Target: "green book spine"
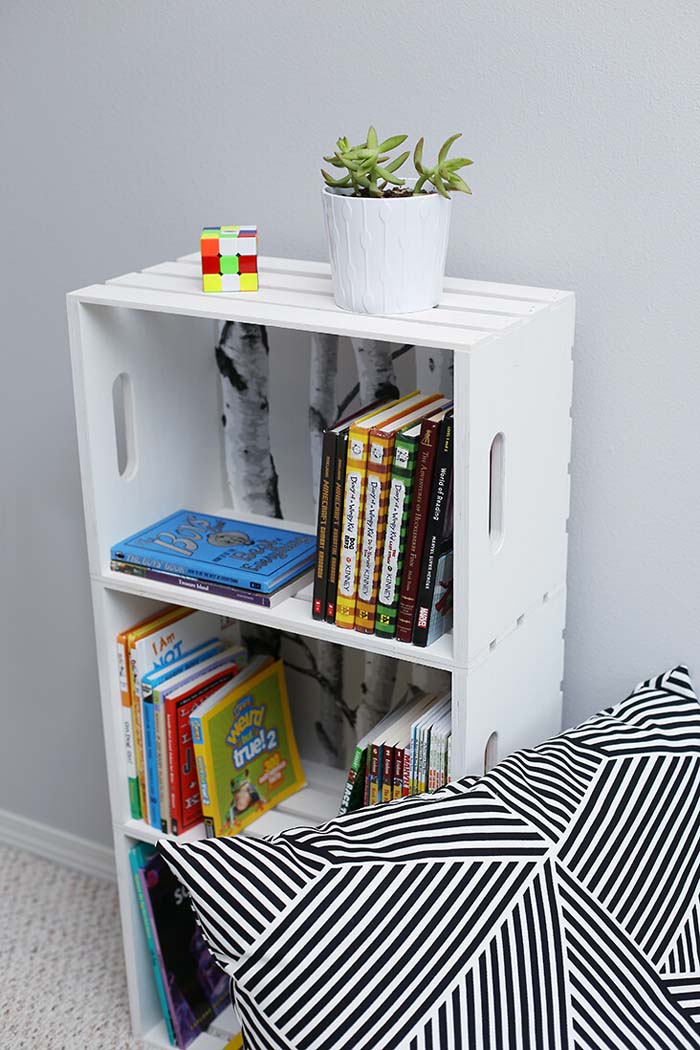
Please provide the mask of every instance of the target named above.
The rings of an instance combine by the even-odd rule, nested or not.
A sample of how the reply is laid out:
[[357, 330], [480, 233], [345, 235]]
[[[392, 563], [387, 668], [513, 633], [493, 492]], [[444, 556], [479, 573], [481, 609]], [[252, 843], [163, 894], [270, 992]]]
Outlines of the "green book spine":
[[177, 1046], [176, 1039], [172, 1023], [156, 946], [154, 939], [139, 873], [155, 852], [155, 848], [139, 843], [132, 847], [129, 853], [129, 859], [135, 886], [146, 937], [151, 956], [156, 986], [169, 1040], [172, 1046]]
[[367, 752], [366, 748], [356, 746], [351, 767], [349, 773], [339, 811], [339, 817], [352, 811], [362, 804], [364, 793], [364, 783]]
[[421, 427], [412, 427], [411, 431], [398, 434], [395, 443], [384, 546], [375, 625], [375, 633], [381, 637], [392, 638], [396, 635], [397, 617], [411, 506], [411, 502]]

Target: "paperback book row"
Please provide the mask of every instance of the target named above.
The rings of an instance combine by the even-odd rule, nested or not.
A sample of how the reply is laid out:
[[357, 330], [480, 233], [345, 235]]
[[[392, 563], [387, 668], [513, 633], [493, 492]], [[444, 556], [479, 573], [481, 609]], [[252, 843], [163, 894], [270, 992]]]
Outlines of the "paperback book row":
[[[159, 854], [149, 845], [138, 843], [131, 848], [129, 858], [161, 1008], [170, 1044], [184, 1050], [204, 1031], [221, 1038], [230, 1039], [230, 1032], [216, 1020], [229, 1005], [229, 978], [216, 962], [204, 941], [186, 893]], [[241, 1037], [234, 1037], [227, 1046], [231, 1050], [242, 1047]]]
[[426, 647], [452, 628], [452, 555], [453, 402], [440, 394], [428, 396], [415, 392], [401, 399], [365, 408], [325, 432], [323, 438], [312, 611], [313, 617], [345, 628]]
[[451, 697], [449, 693], [439, 697], [421, 691], [402, 702], [357, 743], [340, 807], [340, 816], [362, 807], [438, 789], [452, 780], [452, 750]]
[[283, 663], [269, 655], [250, 657], [241, 640], [237, 621], [180, 607], [168, 607], [117, 636], [116, 645], [131, 816], [165, 833], [178, 836], [204, 821], [207, 836], [234, 835], [305, 784], [292, 726]]
[[211, 594], [269, 608], [273, 607], [310, 582], [316, 558], [316, 541], [313, 535], [279, 527], [247, 522], [185, 509], [181, 509], [112, 546], [111, 552], [111, 571], [149, 579], [187, 590]]

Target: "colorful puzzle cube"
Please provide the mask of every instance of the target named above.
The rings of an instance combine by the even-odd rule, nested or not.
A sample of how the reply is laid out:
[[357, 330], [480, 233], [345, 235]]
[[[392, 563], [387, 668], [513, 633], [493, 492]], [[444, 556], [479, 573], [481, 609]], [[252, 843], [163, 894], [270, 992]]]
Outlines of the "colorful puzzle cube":
[[223, 226], [203, 228], [201, 239], [202, 280], [204, 292], [258, 291], [257, 254], [257, 226], [227, 225]]

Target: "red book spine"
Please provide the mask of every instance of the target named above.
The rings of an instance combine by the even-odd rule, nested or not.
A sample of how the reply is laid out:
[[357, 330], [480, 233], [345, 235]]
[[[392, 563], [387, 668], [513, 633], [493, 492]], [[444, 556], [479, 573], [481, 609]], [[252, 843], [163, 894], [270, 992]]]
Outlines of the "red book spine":
[[381, 802], [389, 802], [393, 796], [394, 747], [384, 745], [383, 752], [383, 762], [381, 788]]
[[440, 423], [436, 420], [427, 419], [422, 424], [406, 550], [397, 619], [397, 639], [402, 642], [412, 642], [423, 549], [429, 509], [429, 503]]
[[179, 777], [177, 773], [177, 729], [176, 718], [173, 706], [166, 701], [165, 708], [166, 739], [167, 745], [171, 823], [174, 835], [179, 835], [181, 824], [179, 789]]

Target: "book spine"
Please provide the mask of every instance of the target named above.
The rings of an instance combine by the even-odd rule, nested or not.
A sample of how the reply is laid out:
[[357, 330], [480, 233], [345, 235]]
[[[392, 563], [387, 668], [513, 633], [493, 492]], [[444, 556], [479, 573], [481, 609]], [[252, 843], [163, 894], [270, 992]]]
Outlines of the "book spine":
[[348, 436], [347, 431], [336, 435], [335, 456], [335, 470], [334, 475], [328, 569], [325, 618], [327, 623], [335, 623], [339, 565], [340, 561], [340, 547], [342, 535], [347, 448]]
[[148, 802], [145, 765], [145, 755], [142, 718], [140, 685], [134, 670], [133, 662], [130, 653], [129, 665], [130, 683], [131, 687], [135, 753], [139, 794], [139, 803], [141, 811], [141, 818], [148, 823]]
[[439, 428], [439, 422], [428, 419], [422, 423], [415, 476], [415, 481], [398, 610], [396, 636], [399, 641], [408, 643], [412, 641], [418, 585], [420, 574], [420, 563], [424, 542], [429, 500]]
[[403, 778], [403, 769], [405, 750], [404, 748], [394, 747], [394, 762], [392, 788], [392, 799], [397, 799], [402, 797]]
[[152, 687], [145, 682], [142, 686], [142, 713], [146, 768], [146, 780], [148, 799], [149, 825], [161, 831], [160, 802], [159, 795], [154, 711]]
[[116, 647], [122, 719], [130, 814], [133, 819], [140, 819], [141, 813], [136, 762], [131, 695], [129, 684], [129, 672], [127, 642], [124, 634], [120, 634], [117, 638]]
[[392, 639], [395, 635], [400, 591], [404, 564], [418, 446], [418, 437], [409, 437], [399, 434], [395, 442], [392, 473], [388, 491], [387, 515], [380, 580], [378, 592], [375, 625], [375, 633], [379, 636]]
[[367, 473], [364, 506], [364, 519], [355, 616], [355, 629], [361, 633], [374, 634], [376, 610], [387, 516], [387, 511], [394, 444], [394, 434], [386, 434], [379, 430], [374, 430], [370, 432], [367, 462]]
[[153, 707], [155, 731], [156, 757], [160, 811], [160, 820], [161, 830], [165, 833], [172, 833], [168, 768], [168, 760], [164, 705], [160, 689], [155, 689], [153, 696]]
[[350, 430], [347, 448], [342, 535], [338, 571], [338, 581], [335, 620], [336, 625], [345, 629], [354, 629], [360, 557], [361, 527], [363, 516], [367, 463], [368, 432], [353, 426]]
[[423, 550], [421, 573], [417, 594], [413, 644], [423, 647], [427, 646], [431, 611], [435, 586], [437, 566], [443, 540], [450, 531], [447, 519], [453, 468], [453, 416], [446, 416], [441, 425], [433, 475], [433, 481], [430, 499], [430, 512], [427, 520]]
[[353, 792], [353, 788], [361, 768], [364, 751], [361, 747], [356, 746], [340, 806], [338, 815], [341, 816], [350, 811], [350, 804]]
[[382, 751], [382, 767], [380, 791], [380, 797], [382, 802], [387, 802], [391, 800], [393, 796], [394, 755], [395, 747], [384, 745]]
[[151, 929], [154, 949], [159, 970], [162, 975], [166, 998], [174, 1032], [175, 1039], [179, 1048], [186, 1045], [178, 1014], [174, 1006], [161, 949], [146, 880], [146, 875], [143, 869], [139, 869], [138, 876], [143, 892], [148, 921]]
[[376, 744], [372, 744], [369, 756], [368, 785], [367, 800], [366, 805], [374, 805], [378, 802], [379, 796], [379, 772], [380, 768], [379, 759], [379, 746]]
[[187, 590], [193, 590], [269, 608], [271, 604], [270, 598], [266, 595], [256, 591], [246, 590], [192, 577], [188, 577], [165, 572], [159, 570], [130, 563], [112, 560], [111, 565], [111, 570], [120, 573], [147, 579], [180, 587]]
[[156, 948], [143, 886], [141, 879], [139, 862], [136, 856], [130, 855], [130, 859], [136, 892], [148, 947], [151, 955], [154, 976], [161, 1008], [169, 1039], [172, 1045], [176, 1045], [176, 1039], [173, 1027], [167, 995]]
[[197, 716], [196, 712], [192, 712], [189, 719], [191, 732], [193, 753], [198, 782], [202, 817], [205, 827], [205, 834], [207, 838], [215, 837], [216, 833], [215, 812], [215, 806], [212, 799], [207, 771], [207, 750], [203, 734], [201, 719]]
[[317, 530], [317, 550], [312, 602], [312, 615], [315, 620], [325, 619], [328, 572], [328, 561], [330, 534], [330, 523], [332, 511], [333, 487], [335, 471], [335, 457], [336, 435], [331, 431], [326, 431], [323, 436], [319, 488]]
[[168, 763], [168, 780], [172, 834], [178, 835], [182, 826], [179, 791], [178, 744], [178, 730], [175, 706], [166, 699], [165, 706], [165, 721]]
[[411, 774], [412, 766], [411, 761], [412, 751], [411, 742], [409, 745], [404, 751], [403, 764], [403, 775], [401, 797], [408, 797], [411, 793]]

